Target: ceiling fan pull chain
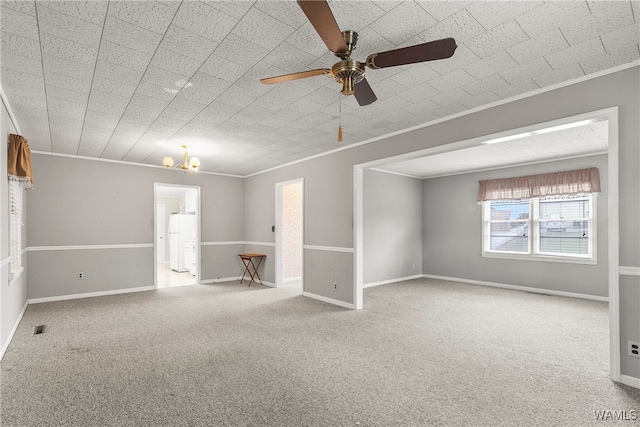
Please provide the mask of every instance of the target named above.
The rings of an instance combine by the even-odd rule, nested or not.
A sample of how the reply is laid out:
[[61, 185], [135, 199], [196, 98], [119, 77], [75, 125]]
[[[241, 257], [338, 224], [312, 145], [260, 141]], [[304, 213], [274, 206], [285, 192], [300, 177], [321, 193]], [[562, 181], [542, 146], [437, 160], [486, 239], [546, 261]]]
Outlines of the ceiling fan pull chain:
[[339, 102], [339, 118], [338, 137], [338, 142], [342, 142], [343, 140], [343, 130], [341, 120], [342, 122], [342, 99], [340, 99]]

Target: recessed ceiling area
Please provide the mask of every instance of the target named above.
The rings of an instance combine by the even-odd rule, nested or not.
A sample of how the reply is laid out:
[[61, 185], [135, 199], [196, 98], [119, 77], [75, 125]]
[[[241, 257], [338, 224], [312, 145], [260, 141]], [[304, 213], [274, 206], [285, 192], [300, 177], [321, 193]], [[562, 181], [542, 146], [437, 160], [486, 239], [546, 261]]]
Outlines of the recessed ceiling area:
[[424, 179], [528, 164], [606, 153], [608, 149], [608, 121], [598, 121], [589, 124], [548, 133], [539, 134], [533, 133], [531, 136], [504, 141], [493, 144], [484, 144], [480, 142], [474, 147], [376, 166], [375, 169], [412, 176]]
[[[366, 78], [378, 100], [360, 107], [353, 96], [342, 96], [341, 87], [326, 74], [272, 85], [261, 84], [261, 78], [330, 67], [337, 61], [295, 1], [125, 1], [119, 0], [1, 1], [1, 90], [21, 132], [34, 151], [162, 166], [164, 156], [182, 156], [181, 144], [189, 145], [189, 154], [201, 160], [200, 171], [245, 176], [503, 101], [639, 61], [640, 55], [640, 1], [360, 1], [332, 0], [328, 2], [339, 29], [356, 31], [360, 36], [352, 57], [361, 62], [371, 54], [451, 37], [458, 46], [452, 58], [366, 71]], [[344, 142], [337, 142], [339, 124], [343, 129]]]

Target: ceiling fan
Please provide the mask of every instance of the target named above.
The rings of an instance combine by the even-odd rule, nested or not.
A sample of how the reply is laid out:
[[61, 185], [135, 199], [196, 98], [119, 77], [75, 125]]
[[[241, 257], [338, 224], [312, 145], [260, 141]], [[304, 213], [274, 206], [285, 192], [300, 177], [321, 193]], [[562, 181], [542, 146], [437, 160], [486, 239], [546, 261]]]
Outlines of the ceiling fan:
[[326, 0], [297, 0], [298, 4], [329, 50], [341, 59], [330, 68], [317, 69], [261, 79], [262, 84], [274, 84], [311, 77], [319, 75], [330, 74], [335, 81], [342, 84], [341, 93], [345, 95], [354, 95], [359, 105], [364, 106], [372, 103], [378, 99], [365, 78], [365, 66], [371, 69], [377, 69], [448, 58], [453, 55], [457, 47], [455, 40], [451, 38], [446, 38], [412, 46], [376, 53], [369, 55], [363, 64], [350, 58], [352, 52], [355, 48], [359, 35], [353, 31], [340, 31], [336, 21]]

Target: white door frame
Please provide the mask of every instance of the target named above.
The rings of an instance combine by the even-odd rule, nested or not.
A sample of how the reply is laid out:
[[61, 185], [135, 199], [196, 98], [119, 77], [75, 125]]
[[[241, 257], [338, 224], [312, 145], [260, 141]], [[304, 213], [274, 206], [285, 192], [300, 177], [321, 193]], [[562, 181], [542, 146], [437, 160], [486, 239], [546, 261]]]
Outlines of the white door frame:
[[363, 256], [363, 170], [392, 162], [411, 159], [478, 146], [483, 141], [497, 137], [501, 137], [589, 119], [603, 119], [608, 121], [608, 203], [608, 299], [610, 332], [609, 336], [610, 350], [610, 378], [617, 383], [621, 381], [620, 321], [619, 248], [619, 199], [618, 106], [604, 109], [506, 131], [439, 146], [360, 164], [354, 165], [353, 183], [354, 187], [354, 280], [354, 305], [356, 309], [363, 309], [363, 273], [364, 269]]
[[156, 240], [161, 238], [164, 240], [161, 242], [157, 242], [159, 243], [155, 251], [156, 264], [163, 263], [164, 265], [165, 259], [166, 231], [165, 217], [166, 211], [166, 206], [163, 204], [155, 203], [156, 211], [156, 215], [154, 223], [155, 225], [154, 227], [156, 235]]
[[282, 286], [283, 282], [283, 267], [282, 269], [283, 258], [282, 254], [283, 248], [283, 238], [282, 234], [283, 214], [282, 206], [283, 198], [283, 188], [288, 185], [298, 183], [302, 183], [302, 239], [301, 243], [302, 257], [301, 276], [303, 285], [304, 287], [304, 178], [300, 178], [277, 183], [275, 184], [275, 217], [276, 221], [275, 228], [275, 286]]
[[154, 258], [154, 288], [157, 288], [157, 268], [156, 261], [158, 253], [158, 243], [157, 234], [155, 231], [158, 223], [157, 210], [158, 187], [176, 187], [186, 189], [193, 189], [197, 191], [196, 204], [196, 233], [196, 255], [197, 265], [195, 279], [195, 284], [199, 284], [201, 275], [201, 191], [200, 186], [195, 186], [167, 183], [154, 182]]

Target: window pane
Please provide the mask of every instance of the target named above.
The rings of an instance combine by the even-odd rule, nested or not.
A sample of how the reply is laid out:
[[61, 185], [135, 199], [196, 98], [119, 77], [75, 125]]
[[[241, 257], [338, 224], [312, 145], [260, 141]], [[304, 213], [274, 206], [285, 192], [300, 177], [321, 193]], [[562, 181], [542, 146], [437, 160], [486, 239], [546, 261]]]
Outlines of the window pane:
[[490, 205], [491, 207], [491, 212], [490, 219], [494, 220], [521, 219], [529, 219], [529, 200], [519, 200], [517, 201], [492, 201]]
[[589, 255], [589, 222], [591, 202], [588, 196], [579, 195], [577, 196], [562, 196], [540, 199], [540, 224], [539, 228], [540, 238], [540, 253]]
[[540, 220], [580, 219], [588, 219], [590, 215], [589, 208], [590, 205], [589, 200], [586, 196], [578, 195], [580, 196], [561, 196], [550, 198], [545, 198], [540, 200]]
[[526, 253], [529, 251], [528, 238], [528, 223], [525, 221], [503, 221], [490, 224], [490, 250], [495, 251], [518, 252], [522, 252]]

